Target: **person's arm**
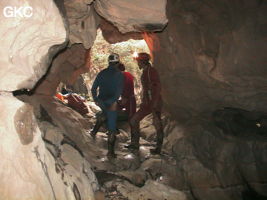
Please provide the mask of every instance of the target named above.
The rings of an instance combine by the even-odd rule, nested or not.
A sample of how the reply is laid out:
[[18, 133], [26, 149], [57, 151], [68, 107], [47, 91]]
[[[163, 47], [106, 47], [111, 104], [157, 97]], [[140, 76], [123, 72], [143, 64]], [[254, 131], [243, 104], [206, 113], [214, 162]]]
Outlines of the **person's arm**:
[[121, 73], [116, 77], [118, 78], [116, 87], [117, 87], [115, 94], [114, 93], [113, 97], [110, 98], [105, 101], [105, 103], [107, 103], [109, 105], [113, 104], [116, 100], [117, 101], [122, 93], [123, 88], [124, 78], [123, 73], [119, 72]]
[[94, 101], [97, 102], [98, 101], [97, 94], [97, 89], [99, 86], [99, 76], [98, 74], [94, 82], [93, 83], [91, 90], [91, 93]]

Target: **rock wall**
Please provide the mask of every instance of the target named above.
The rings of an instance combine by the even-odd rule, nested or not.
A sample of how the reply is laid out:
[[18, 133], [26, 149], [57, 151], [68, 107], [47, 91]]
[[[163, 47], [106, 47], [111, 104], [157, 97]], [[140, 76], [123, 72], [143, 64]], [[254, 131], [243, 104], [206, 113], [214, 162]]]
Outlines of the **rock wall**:
[[[251, 130], [247, 131], [245, 127], [238, 135], [234, 135], [228, 132], [223, 131], [215, 125], [211, 119], [195, 118], [183, 126], [179, 125], [175, 125], [170, 121], [164, 130], [166, 134], [164, 145], [164, 151], [168, 152], [175, 157], [176, 163], [176, 169], [175, 180], [178, 180], [171, 186], [177, 189], [184, 191], [190, 191], [189, 196], [202, 200], [225, 199], [237, 200], [244, 199], [266, 199], [267, 184], [266, 169], [267, 165], [265, 153], [267, 149], [267, 140], [266, 136], [257, 134]], [[173, 177], [168, 172], [163, 172], [163, 176]]]
[[166, 17], [165, 9], [167, 0], [134, 0], [130, 1], [116, 0], [111, 1], [105, 0], [99, 0], [94, 2], [94, 6], [98, 14], [104, 18], [109, 21], [117, 27], [121, 33], [125, 33], [133, 31], [141, 32], [146, 31], [159, 31], [164, 28], [168, 21]]
[[266, 91], [267, 83], [267, 74], [265, 69], [267, 58], [265, 54], [267, 48], [266, 41], [267, 31], [266, 26], [267, 20], [266, 13], [267, 5], [266, 1], [256, 1], [237, 0], [229, 2], [222, 0], [216, 1], [212, 1], [179, 0], [181, 1], [169, 0], [167, 7], [167, 14], [169, 21], [167, 28], [161, 33], [157, 34], [160, 42], [160, 50], [154, 51], [155, 65], [160, 71], [163, 88], [164, 99], [166, 108], [178, 119], [181, 121], [189, 120], [192, 116], [200, 114], [209, 113], [221, 107], [236, 107], [254, 111], [262, 111], [267, 112], [267, 95]]
[[[1, 157], [0, 168], [0, 189], [1, 199], [8, 199], [13, 200], [20, 199], [94, 199], [94, 192], [97, 188], [97, 183], [88, 163], [83, 158], [78, 156], [77, 150], [65, 144], [60, 147], [61, 158], [54, 156], [53, 151], [46, 146], [50, 144], [45, 144], [43, 138], [44, 131], [40, 127], [32, 106], [17, 99], [11, 94], [28, 93], [27, 90], [20, 90], [24, 88], [30, 89], [36, 88], [36, 84], [45, 73], [51, 63], [51, 58], [64, 44], [67, 35], [62, 17], [55, 3], [51, 0], [44, 1], [32, 0], [25, 1], [15, 0], [3, 0], [0, 3], [1, 17], [0, 34], [1, 39], [0, 54], [0, 104], [1, 108], [0, 121], [0, 153]], [[6, 17], [2, 12], [7, 5], [12, 9], [21, 7], [30, 6], [33, 13], [31, 17], [26, 17], [20, 13], [16, 16]], [[60, 138], [58, 129], [47, 126], [46, 131], [54, 134]], [[48, 84], [52, 88], [43, 91], [46, 95], [51, 93], [53, 84]], [[13, 13], [10, 9], [8, 14]], [[35, 99], [32, 96], [28, 99]], [[60, 149], [55, 146], [54, 149]]]
[[64, 84], [72, 86], [77, 81], [79, 76], [83, 73], [88, 72], [91, 63], [87, 63], [88, 59], [90, 59], [90, 51], [85, 49], [82, 44], [75, 44], [70, 47], [65, 49], [56, 56], [53, 61], [51, 67], [44, 80], [40, 81], [40, 85], [36, 86], [35, 93], [52, 96], [54, 95], [58, 86], [60, 82], [64, 83]]
[[[144, 34], [146, 41], [150, 41], [155, 67], [159, 70], [162, 82], [165, 107], [180, 124], [170, 122], [166, 124], [164, 149], [175, 157], [175, 168], [173, 174], [167, 168], [163, 170], [170, 177], [178, 178], [169, 182], [171, 187], [185, 191], [191, 199], [236, 199], [247, 198], [246, 191], [260, 195], [266, 195], [266, 138], [262, 135], [250, 136], [266, 123], [263, 113], [267, 111], [266, 101], [267, 75], [264, 68], [266, 63], [266, 15], [267, 3], [261, 0], [208, 1], [186, 0], [169, 0], [167, 6], [169, 24], [163, 32], [156, 34]], [[7, 18], [1, 14], [0, 35], [2, 39], [0, 50], [0, 105], [2, 109], [0, 116], [0, 153], [2, 160], [0, 164], [0, 195], [4, 199], [95, 199], [93, 194], [97, 187], [97, 182], [88, 162], [84, 160], [79, 148], [83, 147], [92, 154], [94, 145], [87, 145], [84, 137], [88, 122], [77, 113], [59, 103], [52, 97], [59, 82], [73, 83], [79, 74], [86, 71], [86, 51], [93, 43], [99, 22], [95, 10], [104, 18], [112, 23], [123, 33], [134, 31], [158, 31], [163, 29], [168, 21], [164, 12], [166, 1], [137, 0], [129, 2], [119, 0], [113, 1], [101, 0], [65, 1], [66, 11], [70, 30], [67, 34], [61, 16], [53, 1], [42, 2], [35, 0], [22, 1], [16, 0], [2, 0], [0, 4], [1, 11], [5, 6], [33, 6], [34, 13], [31, 18]], [[70, 48], [58, 55], [45, 79], [36, 86], [35, 96], [20, 98], [30, 103], [38, 110], [37, 115], [31, 106], [18, 100], [11, 95], [11, 91], [23, 88], [32, 88], [48, 68], [53, 51], [58, 50], [68, 35], [70, 39]], [[239, 116], [233, 127], [229, 113], [211, 116], [212, 112], [223, 107], [237, 107], [252, 111], [247, 119]], [[110, 42], [118, 41], [117, 30], [101, 21], [101, 26]], [[247, 131], [245, 122], [253, 124]], [[246, 135], [233, 134], [237, 131]], [[109, 31], [115, 35], [108, 36]], [[83, 45], [72, 45], [81, 42]]]
[[64, 1], [64, 6], [66, 10], [67, 22], [68, 20], [69, 28], [69, 37], [70, 41], [69, 46], [73, 44], [80, 43], [82, 43], [86, 49], [88, 49], [92, 46], [96, 36], [96, 31], [99, 24], [99, 17], [96, 13], [93, 6], [91, 6], [92, 0], [74, 1], [76, 0], [67, 0], [69, 1]]
[[115, 26], [106, 20], [105, 19], [101, 19], [100, 26], [99, 26], [102, 32], [102, 34], [106, 41], [112, 44], [120, 42], [129, 40], [130, 39], [141, 40], [142, 38], [142, 37], [141, 33], [134, 32], [126, 33], [122, 34]]
[[[223, 0], [215, 1], [208, 1], [182, 0], [178, 1], [170, 0], [167, 5], [167, 14], [169, 23], [165, 30], [152, 39], [158, 44], [160, 48], [152, 48], [155, 66], [159, 71], [162, 83], [162, 90], [165, 108], [178, 125], [170, 129], [172, 122], [167, 123], [164, 149], [174, 155], [177, 163], [177, 183], [175, 187], [180, 190], [191, 191], [192, 199], [257, 199], [266, 198], [266, 158], [262, 152], [266, 152], [266, 128], [265, 121], [267, 110], [267, 81], [267, 74], [265, 68], [267, 58], [264, 53], [267, 49], [266, 41], [267, 31], [266, 27], [267, 19], [267, 3], [263, 1], [251, 1], [241, 0], [228, 2]], [[229, 109], [219, 110], [224, 107]]]
[[[0, 89], [10, 91], [22, 88], [32, 88], [46, 71], [48, 66], [48, 52], [51, 46], [59, 44], [64, 42], [66, 37], [66, 33], [62, 19], [57, 8], [53, 2], [41, 3], [38, 1], [33, 0], [25, 2], [17, 0], [7, 1], [9, 0], [3, 0], [0, 4], [1, 12], [3, 11], [6, 6], [16, 7], [27, 6], [31, 6], [33, 9], [33, 14], [30, 18], [17, 16], [11, 17], [6, 17], [1, 13], [0, 17], [1, 21], [0, 32], [1, 37], [0, 58], [1, 72]], [[55, 16], [51, 15], [52, 12]]]

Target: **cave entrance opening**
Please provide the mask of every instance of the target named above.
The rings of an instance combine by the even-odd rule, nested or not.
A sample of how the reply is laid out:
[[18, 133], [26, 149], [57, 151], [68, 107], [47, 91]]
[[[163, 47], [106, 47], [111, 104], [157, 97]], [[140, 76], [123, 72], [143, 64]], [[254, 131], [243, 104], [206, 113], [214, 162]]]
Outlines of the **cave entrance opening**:
[[[126, 71], [131, 73], [135, 78], [134, 84], [135, 86], [135, 93], [137, 98], [137, 102], [139, 103], [141, 94], [141, 83], [140, 78], [141, 76], [141, 72], [138, 67], [137, 62], [133, 58], [134, 52], [145, 52], [150, 53], [147, 44], [145, 40], [138, 40], [130, 39], [126, 41], [112, 44], [108, 43], [103, 37], [101, 29], [98, 29], [96, 38], [93, 45], [91, 49], [91, 65], [90, 69], [88, 73], [83, 74], [83, 77], [90, 92], [91, 85], [95, 79], [97, 74], [102, 70], [108, 66], [108, 57], [111, 53], [115, 53], [119, 54], [121, 63], [125, 65]], [[89, 96], [90, 100], [92, 100], [91, 93]]]

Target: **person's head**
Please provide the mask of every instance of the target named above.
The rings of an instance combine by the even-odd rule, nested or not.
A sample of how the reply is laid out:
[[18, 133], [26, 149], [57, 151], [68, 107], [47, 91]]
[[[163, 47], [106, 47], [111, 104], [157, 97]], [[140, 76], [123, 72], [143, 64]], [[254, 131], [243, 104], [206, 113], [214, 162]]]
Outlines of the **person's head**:
[[138, 53], [138, 56], [134, 59], [136, 59], [139, 67], [139, 69], [143, 69], [151, 63], [149, 62], [151, 58], [150, 55], [144, 52], [140, 53]]
[[123, 63], [119, 63], [118, 65], [118, 69], [121, 71], [125, 71], [125, 65]]
[[114, 64], [118, 64], [120, 60], [119, 55], [115, 53], [111, 53], [108, 58], [108, 60], [109, 64], [114, 65]]

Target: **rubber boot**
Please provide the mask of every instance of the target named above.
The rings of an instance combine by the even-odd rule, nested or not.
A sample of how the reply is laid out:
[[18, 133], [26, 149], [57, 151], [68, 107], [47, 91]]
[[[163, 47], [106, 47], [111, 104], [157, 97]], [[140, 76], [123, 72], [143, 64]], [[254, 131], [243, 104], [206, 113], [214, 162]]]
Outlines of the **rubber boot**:
[[108, 150], [107, 157], [110, 158], [116, 158], [115, 149], [114, 151], [115, 147], [116, 137], [115, 132], [109, 132], [108, 139]]
[[131, 143], [129, 145], [125, 145], [126, 148], [138, 150], [139, 149], [139, 145], [140, 135], [139, 131], [131, 131]]
[[150, 150], [150, 153], [153, 154], [159, 154], [161, 153], [161, 149], [162, 147], [164, 134], [162, 130], [158, 131], [157, 132], [157, 141], [156, 148]]
[[100, 128], [104, 123], [106, 120], [106, 118], [103, 112], [102, 113], [98, 114], [100, 113], [97, 113], [97, 118], [95, 126], [94, 125], [93, 129], [91, 129], [90, 133], [91, 137], [95, 138], [96, 135]]
[[103, 123], [103, 121], [99, 120], [97, 120], [95, 125], [91, 131], [90, 130], [90, 134], [94, 139], [96, 135]]

